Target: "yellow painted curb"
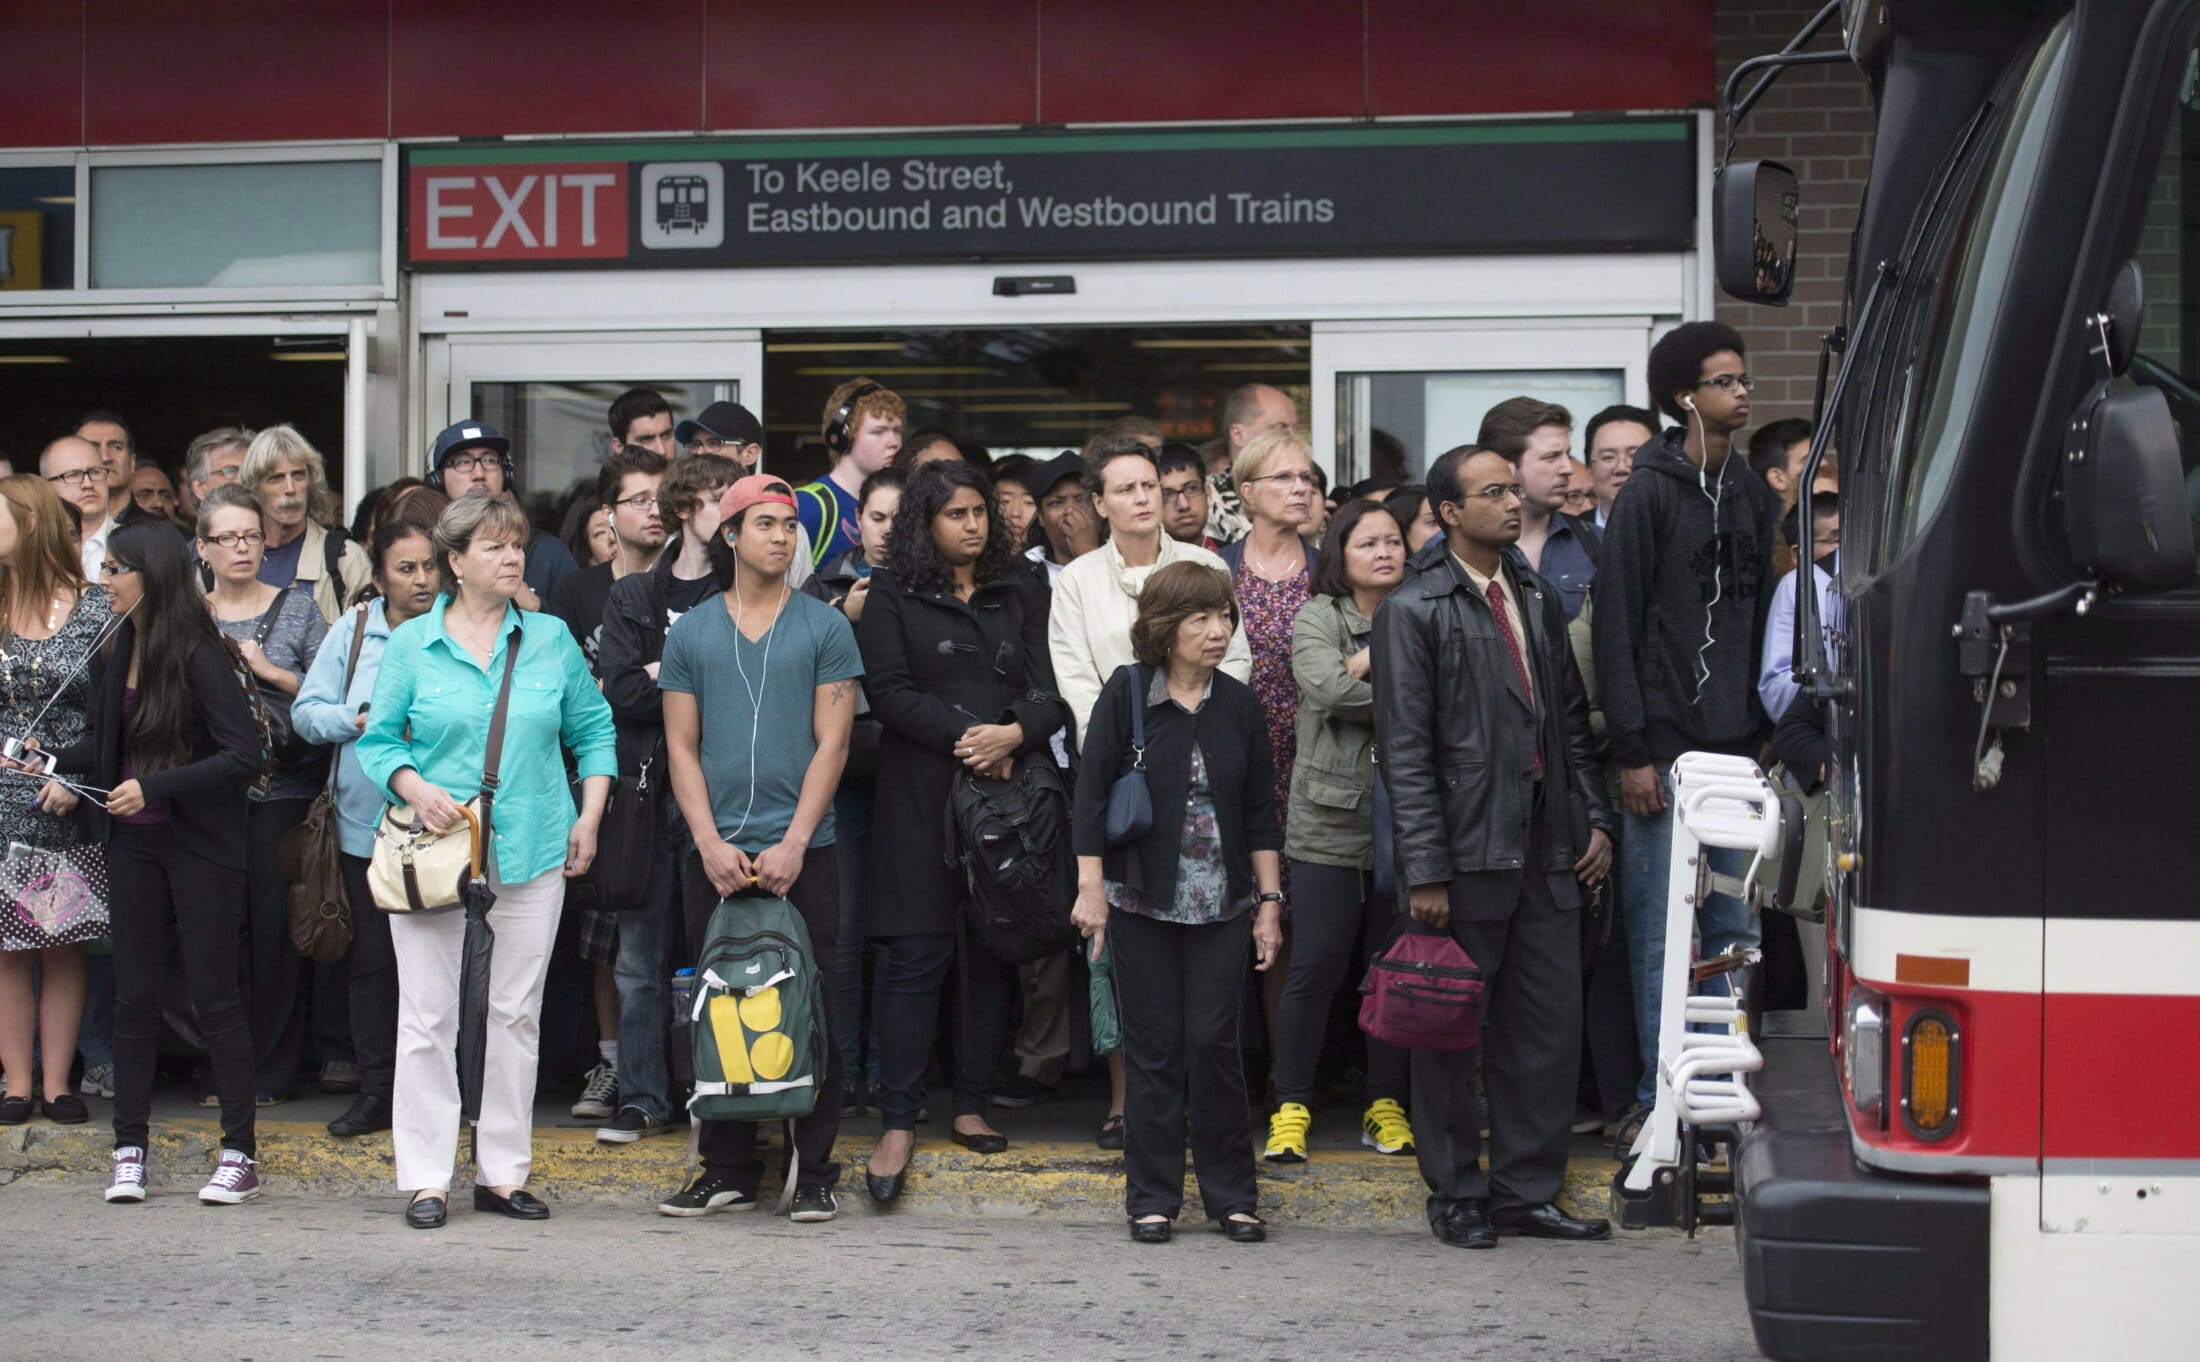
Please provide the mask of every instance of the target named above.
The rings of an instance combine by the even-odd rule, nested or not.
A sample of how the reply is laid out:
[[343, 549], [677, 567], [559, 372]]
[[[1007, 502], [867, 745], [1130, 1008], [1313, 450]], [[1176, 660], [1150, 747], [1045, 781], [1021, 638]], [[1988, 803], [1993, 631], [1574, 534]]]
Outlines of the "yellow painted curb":
[[[901, 1204], [923, 1211], [1112, 1220], [1123, 1215], [1121, 1157], [1084, 1143], [1017, 1141], [1002, 1155], [976, 1155], [942, 1139], [918, 1139]], [[1347, 1227], [1424, 1223], [1425, 1190], [1413, 1159], [1361, 1151], [1321, 1152], [1304, 1165], [1259, 1164], [1261, 1215], [1280, 1222]], [[651, 1204], [684, 1185], [688, 1142], [677, 1132], [627, 1145], [599, 1145], [590, 1129], [543, 1127], [536, 1130], [530, 1188], [545, 1196], [615, 1196]], [[396, 1195], [390, 1136], [333, 1138], [317, 1123], [262, 1121], [257, 1126], [261, 1174], [273, 1186], [303, 1186], [322, 1193]], [[0, 1135], [0, 1184], [27, 1175], [80, 1177], [106, 1174], [112, 1140], [105, 1128], [35, 1124]], [[158, 1126], [147, 1154], [152, 1182], [195, 1185], [218, 1157], [218, 1123], [187, 1119]], [[1564, 1200], [1578, 1213], [1603, 1215], [1615, 1162], [1588, 1158], [1569, 1165]], [[862, 1202], [862, 1165], [873, 1140], [860, 1134], [841, 1143], [843, 1205]], [[456, 1186], [469, 1182], [467, 1150], [461, 1140]], [[1201, 1216], [1195, 1192], [1187, 1198], [1186, 1219]]]

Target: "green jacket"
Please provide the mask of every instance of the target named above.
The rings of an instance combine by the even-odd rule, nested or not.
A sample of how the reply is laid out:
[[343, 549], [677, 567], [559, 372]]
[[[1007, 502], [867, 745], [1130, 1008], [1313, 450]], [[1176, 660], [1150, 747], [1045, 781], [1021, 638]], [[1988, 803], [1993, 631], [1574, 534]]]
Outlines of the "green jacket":
[[1315, 595], [1300, 608], [1293, 626], [1293, 669], [1300, 695], [1296, 718], [1297, 750], [1290, 791], [1285, 850], [1288, 857], [1312, 863], [1364, 870], [1372, 868], [1371, 812], [1375, 695], [1371, 681], [1353, 678], [1344, 660], [1368, 645], [1372, 625], [1349, 598]]

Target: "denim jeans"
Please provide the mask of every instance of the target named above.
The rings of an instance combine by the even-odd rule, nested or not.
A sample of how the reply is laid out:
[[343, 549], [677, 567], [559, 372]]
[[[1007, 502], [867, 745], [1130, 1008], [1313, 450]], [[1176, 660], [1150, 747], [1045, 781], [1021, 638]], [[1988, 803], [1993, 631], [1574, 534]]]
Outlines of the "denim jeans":
[[680, 869], [691, 844], [687, 829], [670, 797], [661, 799], [657, 829], [657, 853], [652, 861], [645, 907], [618, 914], [618, 950], [613, 974], [620, 1003], [619, 1038], [619, 1104], [638, 1107], [657, 1120], [669, 1120], [666, 1032], [670, 1022], [670, 979], [675, 945], [683, 928]]
[[[1620, 909], [1626, 935], [1638, 1041], [1643, 1063], [1635, 1095], [1646, 1104], [1655, 1098], [1671, 848], [1672, 788], [1667, 767], [1657, 771], [1667, 801], [1661, 814], [1647, 818], [1624, 812], [1620, 872]], [[1759, 923], [1742, 902], [1731, 895], [1712, 894], [1697, 908], [1696, 943], [1699, 957], [1714, 956], [1735, 945], [1755, 948], [1759, 939]], [[1713, 871], [1738, 877], [1746, 867], [1745, 855], [1739, 850], [1706, 849]], [[1724, 988], [1723, 978], [1713, 987]]]
[[79, 1037], [78, 1051], [87, 1068], [114, 1062], [112, 1043], [115, 991], [114, 961], [111, 950], [87, 953], [88, 975], [86, 1001]]
[[848, 1094], [863, 1096], [879, 1078], [879, 1044], [876, 1006], [867, 1006], [866, 973], [875, 980], [881, 973], [885, 947], [867, 938], [868, 848], [875, 801], [873, 786], [844, 784], [834, 802], [836, 841], [840, 885], [838, 933], [835, 956], [836, 1017], [842, 1021], [837, 1039]]

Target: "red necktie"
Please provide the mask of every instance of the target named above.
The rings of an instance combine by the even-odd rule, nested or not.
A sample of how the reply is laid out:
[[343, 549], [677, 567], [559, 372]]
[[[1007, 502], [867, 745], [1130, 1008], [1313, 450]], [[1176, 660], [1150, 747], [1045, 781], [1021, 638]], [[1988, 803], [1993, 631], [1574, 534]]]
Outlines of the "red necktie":
[[[1533, 690], [1523, 652], [1510, 620], [1502, 587], [1494, 576], [1488, 583], [1487, 594], [1499, 632], [1504, 641], [1525, 695], [1529, 698], [1531, 714], [1534, 710]], [[1540, 778], [1544, 769], [1539, 746], [1533, 755], [1535, 775]]]

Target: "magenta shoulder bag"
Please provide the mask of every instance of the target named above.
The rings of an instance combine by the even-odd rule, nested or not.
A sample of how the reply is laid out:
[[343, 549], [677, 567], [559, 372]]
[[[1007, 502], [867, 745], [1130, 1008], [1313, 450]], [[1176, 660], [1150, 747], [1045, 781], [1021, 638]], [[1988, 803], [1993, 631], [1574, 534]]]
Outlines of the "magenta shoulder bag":
[[1369, 1037], [1400, 1048], [1445, 1051], [1469, 1050], [1480, 1043], [1483, 1020], [1485, 983], [1483, 972], [1452, 936], [1408, 928], [1371, 962], [1363, 986], [1359, 1025]]

